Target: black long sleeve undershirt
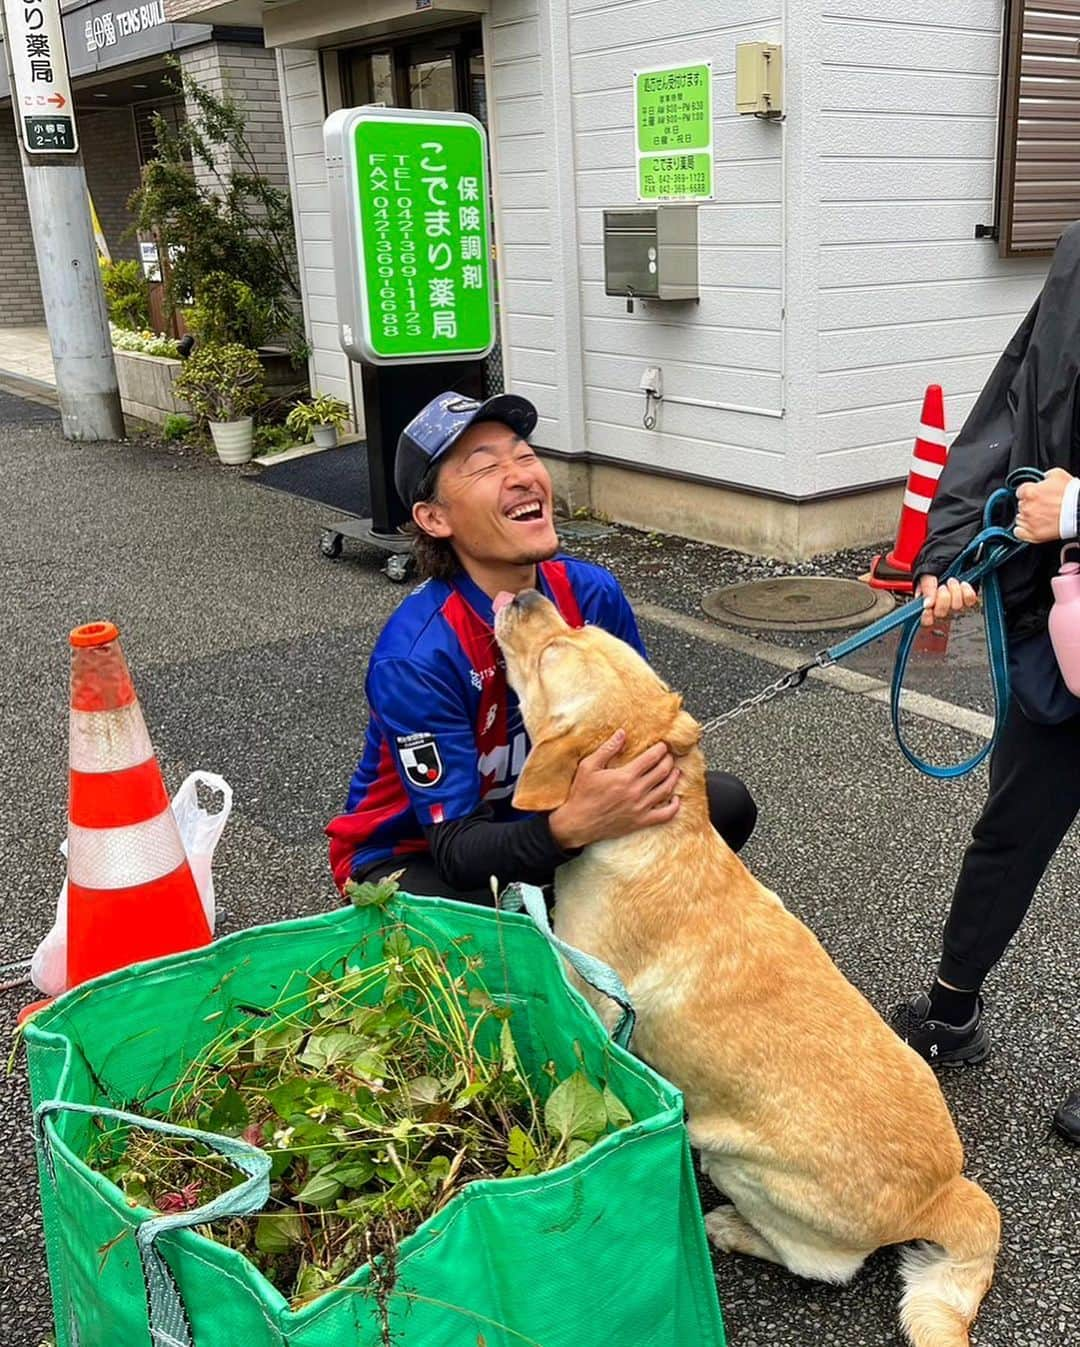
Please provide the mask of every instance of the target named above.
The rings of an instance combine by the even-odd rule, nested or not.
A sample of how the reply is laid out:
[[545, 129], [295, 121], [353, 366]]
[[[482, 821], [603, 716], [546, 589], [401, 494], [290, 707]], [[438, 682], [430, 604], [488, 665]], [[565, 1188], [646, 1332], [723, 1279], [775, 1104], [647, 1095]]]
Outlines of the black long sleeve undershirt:
[[455, 890], [468, 891], [486, 888], [494, 874], [502, 885], [517, 881], [543, 885], [550, 884], [556, 868], [578, 854], [577, 850], [565, 851], [554, 841], [546, 814], [537, 814], [521, 821], [495, 822], [490, 806], [481, 805], [471, 814], [463, 818], [426, 827], [424, 831], [434, 862], [442, 876]]

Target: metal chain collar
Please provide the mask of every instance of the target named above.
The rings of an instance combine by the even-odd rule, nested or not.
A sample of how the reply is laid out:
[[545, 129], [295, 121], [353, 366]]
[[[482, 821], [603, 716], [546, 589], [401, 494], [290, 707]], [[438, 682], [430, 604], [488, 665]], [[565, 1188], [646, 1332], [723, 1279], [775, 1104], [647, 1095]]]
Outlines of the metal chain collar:
[[750, 710], [767, 703], [783, 693], [797, 689], [803, 684], [810, 672], [817, 668], [824, 668], [834, 663], [833, 659], [824, 651], [811, 662], [785, 674], [756, 693], [744, 698], [732, 707], [701, 725], [701, 732], [703, 736]]

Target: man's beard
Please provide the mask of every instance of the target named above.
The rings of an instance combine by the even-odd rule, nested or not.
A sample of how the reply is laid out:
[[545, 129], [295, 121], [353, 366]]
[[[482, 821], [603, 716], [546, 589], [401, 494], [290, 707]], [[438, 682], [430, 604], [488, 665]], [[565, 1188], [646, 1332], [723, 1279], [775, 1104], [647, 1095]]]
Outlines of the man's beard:
[[535, 565], [551, 559], [559, 552], [559, 540], [557, 535], [553, 544], [543, 547], [534, 547], [529, 553], [521, 555], [511, 564], [523, 566]]

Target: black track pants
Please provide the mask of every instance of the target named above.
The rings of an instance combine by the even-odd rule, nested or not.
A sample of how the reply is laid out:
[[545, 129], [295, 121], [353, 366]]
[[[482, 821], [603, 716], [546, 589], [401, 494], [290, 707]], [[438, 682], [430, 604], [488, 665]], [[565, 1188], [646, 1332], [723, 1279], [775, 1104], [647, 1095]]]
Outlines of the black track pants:
[[[713, 825], [733, 850], [739, 851], [752, 833], [757, 817], [757, 807], [745, 784], [733, 775], [721, 772], [710, 772], [705, 775], [710, 815]], [[410, 859], [406, 857], [392, 858], [378, 863], [355, 877], [363, 881], [374, 881], [403, 869], [399, 884], [403, 891], [419, 895], [445, 897], [491, 905], [492, 901], [490, 890], [456, 891], [446, 881], [436, 867], [430, 854], [424, 853]]]
[[1021, 925], [1042, 875], [1080, 808], [1080, 716], [1051, 727], [1030, 721], [1013, 702], [991, 761], [989, 794], [963, 860], [945, 929], [939, 975], [942, 981], [962, 989], [978, 989]]

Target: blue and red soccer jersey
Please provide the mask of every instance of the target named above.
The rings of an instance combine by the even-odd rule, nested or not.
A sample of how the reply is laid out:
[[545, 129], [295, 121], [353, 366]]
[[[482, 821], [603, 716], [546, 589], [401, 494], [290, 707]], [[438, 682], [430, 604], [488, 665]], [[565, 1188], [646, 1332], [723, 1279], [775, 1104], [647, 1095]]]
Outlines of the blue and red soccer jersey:
[[[484, 804], [497, 822], [526, 818], [510, 802], [529, 748], [516, 696], [507, 683], [504, 664], [494, 637], [492, 601], [462, 571], [450, 582], [426, 581], [401, 603], [384, 627], [370, 660], [365, 689], [371, 712], [362, 756], [353, 776], [344, 813], [328, 824], [331, 866], [339, 889], [356, 872], [388, 859], [428, 851], [423, 828], [467, 817]], [[538, 588], [553, 601], [570, 626], [598, 625], [645, 654], [632, 609], [613, 574], [598, 566], [561, 556], [538, 566]]]

